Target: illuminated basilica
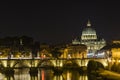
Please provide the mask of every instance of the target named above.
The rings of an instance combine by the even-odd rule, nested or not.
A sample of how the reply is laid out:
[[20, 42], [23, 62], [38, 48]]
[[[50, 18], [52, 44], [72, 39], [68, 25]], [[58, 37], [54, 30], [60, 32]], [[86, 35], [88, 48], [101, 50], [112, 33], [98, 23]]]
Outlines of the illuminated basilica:
[[74, 45], [79, 44], [83, 44], [87, 46], [87, 56], [88, 58], [95, 57], [95, 53], [97, 53], [97, 51], [104, 47], [106, 45], [106, 41], [103, 39], [97, 36], [96, 32], [92, 27], [91, 29], [91, 24], [89, 20], [88, 19], [87, 27], [85, 29], [84, 28], [82, 32], [81, 39], [76, 39], [72, 40], [72, 44]]

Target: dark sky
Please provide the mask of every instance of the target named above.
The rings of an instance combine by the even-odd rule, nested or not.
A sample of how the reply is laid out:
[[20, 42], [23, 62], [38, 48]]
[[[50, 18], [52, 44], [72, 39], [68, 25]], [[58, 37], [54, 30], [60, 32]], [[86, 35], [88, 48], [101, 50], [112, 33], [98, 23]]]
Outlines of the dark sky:
[[95, 1], [97, 2], [89, 0], [87, 1], [75, 2], [70, 1], [56, 2], [52, 1], [48, 2], [23, 2], [1, 2], [0, 5], [0, 37], [13, 36], [20, 36], [24, 35], [32, 37], [36, 40], [40, 41], [41, 43], [43, 42], [50, 43], [54, 43], [69, 42], [76, 37], [81, 36], [81, 33], [82, 29], [86, 27], [86, 24], [89, 18], [90, 22], [91, 20], [92, 27], [96, 30], [97, 34], [105, 39], [105, 40], [120, 39], [120, 6], [119, 2], [115, 2]]

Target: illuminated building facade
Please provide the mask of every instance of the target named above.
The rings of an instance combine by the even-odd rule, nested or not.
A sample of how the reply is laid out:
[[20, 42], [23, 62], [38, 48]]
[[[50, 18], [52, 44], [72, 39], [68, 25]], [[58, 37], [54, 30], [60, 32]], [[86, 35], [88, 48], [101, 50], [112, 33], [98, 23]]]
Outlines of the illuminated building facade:
[[85, 29], [83, 29], [81, 37], [81, 39], [76, 39], [72, 40], [72, 44], [83, 44], [87, 46], [87, 57], [90, 58], [95, 57], [95, 53], [106, 45], [106, 41], [103, 39], [98, 37], [95, 30], [92, 28], [91, 29], [91, 25], [90, 21], [88, 21], [87, 26]]
[[68, 45], [65, 49], [64, 47], [63, 54], [62, 56], [61, 54], [61, 58], [87, 58], [87, 53], [86, 55], [87, 51], [86, 53], [87, 48], [86, 45], [79, 44], [75, 45], [71, 44], [72, 45]]
[[112, 58], [116, 59], [120, 59], [120, 40], [114, 40], [113, 43], [111, 51], [112, 55]]
[[115, 59], [120, 59], [120, 41], [113, 41], [112, 44], [108, 44], [101, 49], [100, 52], [104, 52], [107, 56], [105, 57]]
[[[113, 41], [112, 43], [108, 44], [101, 49], [101, 50], [99, 51], [105, 55], [105, 59], [106, 57], [107, 59], [109, 63], [109, 65], [110, 69], [112, 65], [116, 64], [116, 65], [120, 64], [120, 41], [119, 40], [115, 41], [117, 40]], [[117, 67], [116, 66], [116, 68], [117, 68]]]

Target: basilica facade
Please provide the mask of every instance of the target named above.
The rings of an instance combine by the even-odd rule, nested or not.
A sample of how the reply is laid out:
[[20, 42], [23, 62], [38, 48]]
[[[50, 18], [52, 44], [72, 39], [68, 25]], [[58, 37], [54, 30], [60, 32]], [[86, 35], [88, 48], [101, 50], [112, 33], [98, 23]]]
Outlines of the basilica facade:
[[89, 58], [96, 57], [96, 55], [97, 51], [98, 51], [106, 45], [106, 41], [102, 38], [99, 37], [96, 33], [95, 29], [92, 28], [91, 25], [90, 21], [88, 21], [86, 28], [83, 29], [82, 33], [80, 38], [72, 40], [72, 44], [74, 45], [79, 44], [83, 44], [87, 46], [87, 57]]

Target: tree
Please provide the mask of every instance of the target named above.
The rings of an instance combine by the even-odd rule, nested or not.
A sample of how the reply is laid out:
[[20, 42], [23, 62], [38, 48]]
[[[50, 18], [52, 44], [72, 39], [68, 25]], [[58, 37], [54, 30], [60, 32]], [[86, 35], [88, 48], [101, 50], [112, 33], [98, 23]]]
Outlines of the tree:
[[92, 60], [91, 59], [88, 63], [87, 67], [88, 73], [95, 72], [100, 69], [104, 69], [104, 65], [103, 67], [102, 63]]
[[96, 62], [94, 60], [90, 60], [88, 63], [87, 67], [88, 73], [92, 73], [91, 72], [96, 70], [97, 66]]

